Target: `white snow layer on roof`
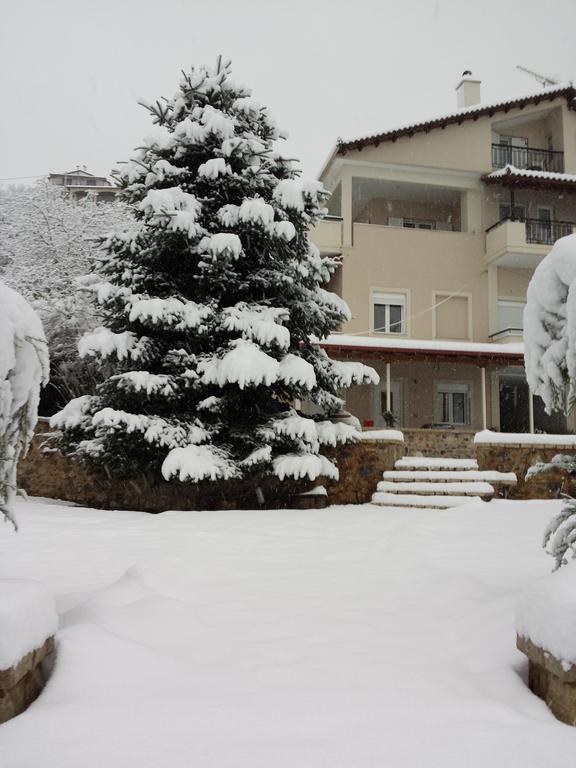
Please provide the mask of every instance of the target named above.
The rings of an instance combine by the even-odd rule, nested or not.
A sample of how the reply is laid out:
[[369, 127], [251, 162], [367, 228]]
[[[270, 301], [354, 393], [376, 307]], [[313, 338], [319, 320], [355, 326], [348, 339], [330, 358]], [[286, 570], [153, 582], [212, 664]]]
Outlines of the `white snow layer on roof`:
[[481, 103], [450, 112], [436, 115], [423, 120], [411, 123], [393, 126], [368, 134], [344, 140], [344, 144], [365, 139], [375, 138], [383, 134], [420, 127], [436, 120], [441, 120], [470, 114], [487, 109], [497, 109], [505, 106], [511, 102], [523, 99], [529, 99], [558, 93], [572, 86], [572, 82], [566, 82], [537, 90], [524, 95], [519, 95], [508, 99], [495, 102]]
[[528, 382], [535, 394], [540, 395], [548, 409], [563, 406], [566, 380], [574, 381], [576, 377], [576, 235], [570, 235], [557, 241], [550, 252], [536, 268], [527, 290], [527, 301], [524, 314], [525, 363]]
[[488, 174], [488, 178], [498, 178], [512, 174], [516, 176], [520, 176], [528, 178], [539, 178], [545, 180], [555, 180], [572, 182], [576, 182], [576, 174], [570, 174], [542, 171], [522, 169], [517, 168], [511, 164], [507, 164], [504, 168], [499, 169]]
[[460, 341], [446, 341], [411, 339], [384, 338], [369, 336], [338, 334], [332, 334], [320, 343], [324, 347], [342, 346], [359, 348], [414, 350], [419, 350], [443, 352], [488, 353], [503, 355], [517, 356], [524, 353], [524, 344], [520, 343], [503, 344]]
[[543, 445], [566, 446], [572, 446], [576, 445], [576, 435], [566, 435], [530, 433], [499, 433], [488, 430], [484, 430], [475, 434], [474, 441], [475, 444], [523, 445]]
[[518, 635], [530, 639], [533, 643], [554, 655], [566, 668], [576, 663], [576, 563], [572, 562], [557, 571], [538, 580], [525, 589], [521, 594], [517, 605], [515, 625]]
[[57, 632], [58, 620], [54, 598], [44, 584], [34, 580], [9, 578], [11, 579], [0, 579], [0, 671], [13, 667], [27, 654], [41, 647], [46, 640]]

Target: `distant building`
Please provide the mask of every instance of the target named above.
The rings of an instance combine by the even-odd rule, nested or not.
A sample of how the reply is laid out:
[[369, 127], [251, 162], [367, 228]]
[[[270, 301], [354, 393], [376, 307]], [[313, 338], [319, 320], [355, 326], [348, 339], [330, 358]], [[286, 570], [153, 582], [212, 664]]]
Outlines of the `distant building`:
[[86, 170], [86, 166], [82, 166], [82, 168], [78, 167], [74, 170], [69, 172], [56, 174], [52, 173], [48, 176], [49, 183], [59, 186], [63, 186], [67, 188], [72, 195], [77, 198], [83, 197], [89, 193], [96, 193], [100, 201], [113, 201], [119, 189], [113, 186], [107, 178], [95, 176]]

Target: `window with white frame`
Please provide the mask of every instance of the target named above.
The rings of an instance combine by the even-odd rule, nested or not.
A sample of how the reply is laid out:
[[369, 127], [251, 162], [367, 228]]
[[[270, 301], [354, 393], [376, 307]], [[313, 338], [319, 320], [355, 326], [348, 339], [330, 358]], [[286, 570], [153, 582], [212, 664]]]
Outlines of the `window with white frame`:
[[376, 292], [372, 294], [373, 331], [381, 333], [398, 334], [402, 335], [406, 333], [406, 294], [384, 293]]
[[523, 318], [524, 310], [526, 305], [524, 301], [504, 300], [498, 300], [498, 331], [511, 330], [523, 330]]
[[441, 382], [436, 385], [436, 420], [442, 423], [462, 426], [468, 424], [470, 420], [469, 415], [470, 410], [469, 403], [469, 388], [467, 384], [460, 384], [448, 382]]

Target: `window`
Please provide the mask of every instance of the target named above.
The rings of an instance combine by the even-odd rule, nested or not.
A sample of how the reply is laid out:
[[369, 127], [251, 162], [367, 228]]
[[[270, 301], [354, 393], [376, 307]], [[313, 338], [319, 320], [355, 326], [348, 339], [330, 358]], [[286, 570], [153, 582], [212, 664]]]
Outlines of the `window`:
[[437, 384], [437, 411], [436, 418], [442, 423], [456, 425], [465, 425], [469, 423], [469, 396], [468, 385], [464, 384], [455, 384], [448, 382]]
[[420, 229], [431, 230], [435, 229], [435, 222], [431, 220], [415, 219], [411, 219], [403, 218], [403, 227], [405, 228]]
[[498, 330], [501, 331], [512, 329], [523, 330], [523, 315], [525, 306], [525, 302], [521, 301], [505, 300], [498, 300]]
[[373, 331], [381, 333], [398, 334], [405, 334], [406, 296], [401, 294], [374, 293], [372, 302], [373, 308]]
[[513, 206], [506, 204], [500, 204], [499, 208], [500, 220], [507, 219], [511, 219], [515, 220], [524, 221], [525, 217], [525, 206], [522, 204], [517, 204]]

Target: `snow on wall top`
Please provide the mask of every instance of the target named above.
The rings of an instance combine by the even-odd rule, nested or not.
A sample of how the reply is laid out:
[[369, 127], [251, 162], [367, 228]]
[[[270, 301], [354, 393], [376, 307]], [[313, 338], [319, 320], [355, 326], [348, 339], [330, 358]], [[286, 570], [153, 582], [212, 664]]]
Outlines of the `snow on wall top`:
[[543, 445], [566, 446], [572, 446], [576, 445], [576, 435], [541, 434], [515, 433], [499, 433], [488, 430], [483, 430], [475, 435], [474, 440], [475, 444], [521, 445]]
[[15, 665], [27, 654], [43, 645], [46, 639], [56, 633], [58, 622], [54, 598], [40, 582], [21, 579], [1, 579], [0, 584], [0, 670], [5, 670]]
[[551, 653], [568, 669], [576, 660], [576, 564], [571, 564], [538, 580], [523, 591], [519, 598], [516, 611], [515, 627], [519, 636], [529, 639], [536, 645]]

